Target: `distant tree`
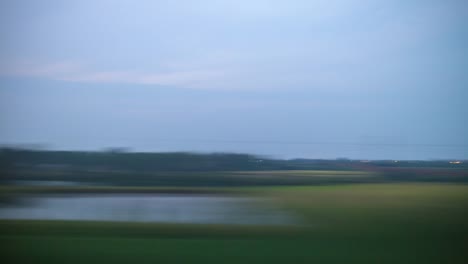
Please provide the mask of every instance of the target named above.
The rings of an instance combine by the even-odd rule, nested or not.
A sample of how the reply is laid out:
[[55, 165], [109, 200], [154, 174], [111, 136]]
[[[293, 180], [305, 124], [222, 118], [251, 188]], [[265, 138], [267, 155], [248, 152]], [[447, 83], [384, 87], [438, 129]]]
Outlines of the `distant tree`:
[[126, 153], [130, 152], [130, 148], [122, 147], [109, 147], [111, 148], [106, 148], [103, 150], [104, 152], [115, 153]]
[[13, 176], [15, 167], [15, 150], [10, 148], [1, 148], [0, 151], [0, 184], [3, 184], [9, 179]]

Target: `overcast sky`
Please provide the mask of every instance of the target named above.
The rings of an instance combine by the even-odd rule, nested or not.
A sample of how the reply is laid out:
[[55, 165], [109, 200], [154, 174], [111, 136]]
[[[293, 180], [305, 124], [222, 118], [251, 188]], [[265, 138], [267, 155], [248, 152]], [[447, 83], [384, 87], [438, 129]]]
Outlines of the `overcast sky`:
[[0, 144], [43, 144], [49, 148], [90, 150], [111, 147], [128, 147], [137, 151], [211, 151], [244, 152], [278, 157], [392, 159], [468, 158], [468, 2], [461, 0], [380, 1], [372, 0], [227, 0], [118, 1], [112, 0], [40, 1], [2, 0], [0, 7]]

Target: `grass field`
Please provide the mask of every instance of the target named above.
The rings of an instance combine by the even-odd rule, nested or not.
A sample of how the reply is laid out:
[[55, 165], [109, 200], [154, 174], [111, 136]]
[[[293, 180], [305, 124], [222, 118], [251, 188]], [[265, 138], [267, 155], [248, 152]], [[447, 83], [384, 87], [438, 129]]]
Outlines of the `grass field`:
[[243, 190], [254, 195], [273, 197], [279, 206], [296, 214], [302, 219], [301, 225], [289, 227], [265, 227], [202, 225], [180, 225], [90, 222], [16, 221], [0, 221], [3, 263], [221, 263], [468, 263], [468, 186], [443, 184], [419, 184], [373, 184], [301, 187], [272, 187]]
[[296, 176], [317, 177], [372, 177], [376, 177], [375, 173], [371, 172], [363, 171], [352, 171], [346, 170], [342, 171], [336, 170], [275, 170], [273, 171], [244, 171], [232, 172], [232, 174], [247, 175], [259, 175], [272, 177], [277, 176]]
[[367, 171], [333, 170], [269, 170], [237, 171], [167, 171], [145, 172], [126, 172], [118, 171], [102, 173], [83, 173], [77, 172], [61, 173], [53, 173], [31, 170], [33, 171], [19, 171], [15, 174], [22, 175], [10, 180], [22, 184], [32, 184], [46, 186], [48, 182], [60, 181], [70, 184], [68, 187], [81, 187], [85, 185], [104, 186], [136, 186], [144, 188], [150, 186], [158, 186], [190, 188], [219, 187], [223, 188], [230, 187], [269, 186], [282, 186], [287, 185], [292, 186], [305, 185], [355, 183], [381, 182], [386, 180], [379, 173]]

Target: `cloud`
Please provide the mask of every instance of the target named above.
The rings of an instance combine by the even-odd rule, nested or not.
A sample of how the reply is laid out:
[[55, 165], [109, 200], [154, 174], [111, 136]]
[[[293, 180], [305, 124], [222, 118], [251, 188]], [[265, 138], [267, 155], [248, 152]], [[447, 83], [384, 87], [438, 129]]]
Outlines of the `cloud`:
[[178, 70], [174, 69], [170, 71], [158, 72], [119, 71], [108, 71], [90, 70], [81, 63], [73, 62], [34, 63], [29, 62], [22, 61], [0, 65], [0, 75], [7, 76], [31, 77], [73, 82], [94, 83], [121, 83], [151, 85], [167, 85], [182, 86], [188, 88], [207, 88], [211, 87], [210, 82], [218, 82], [223, 75], [223, 72], [214, 70]]
[[203, 88], [201, 85], [210, 81], [210, 79], [216, 79], [222, 74], [215, 71], [181, 71], [161, 73], [148, 73], [125, 71], [103, 71], [101, 72], [92, 72], [76, 73], [57, 78], [56, 79], [60, 80], [76, 82], [103, 83], [125, 83], [134, 84], [157, 85], [169, 85], [182, 86], [190, 88]]
[[[11, 58], [17, 58], [29, 54], [33, 57], [83, 59], [88, 63], [73, 61], [18, 62], [0, 65], [0, 74], [10, 76], [23, 76], [84, 83], [117, 83], [176, 86], [201, 89], [245, 90], [298, 89], [323, 90], [334, 92], [350, 91], [365, 92], [376, 89], [394, 89], [409, 81], [426, 83], [427, 73], [416, 74], [418, 69], [438, 71], [439, 61], [446, 61], [445, 68], [450, 70], [455, 60], [449, 60], [455, 53], [450, 42], [459, 43], [458, 38], [449, 34], [457, 24], [448, 17], [448, 11], [454, 10], [453, 5], [377, 4], [371, 1], [321, 0], [313, 1], [295, 0], [291, 2], [262, 0], [253, 2], [228, 0], [218, 4], [203, 0], [194, 4], [190, 1], [175, 4], [170, 1], [166, 3], [149, 4], [150, 8], [143, 5], [136, 6], [130, 1], [123, 1], [124, 8], [104, 0], [102, 8], [94, 7], [96, 1], [76, 5], [79, 10], [74, 11], [75, 5], [64, 5], [64, 12], [58, 12], [46, 20], [37, 21], [39, 25], [22, 34], [30, 37], [23, 39], [14, 39], [15, 48]], [[32, 43], [23, 49], [21, 43]], [[109, 12], [102, 15], [103, 8]], [[83, 44], [82, 39], [90, 39]]]

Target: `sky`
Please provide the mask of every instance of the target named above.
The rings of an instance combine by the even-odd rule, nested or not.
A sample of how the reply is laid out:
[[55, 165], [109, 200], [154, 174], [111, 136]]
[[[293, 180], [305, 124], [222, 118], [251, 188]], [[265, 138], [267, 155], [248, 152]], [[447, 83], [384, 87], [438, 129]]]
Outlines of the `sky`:
[[218, 0], [177, 1], [137, 0], [1, 0], [0, 8], [0, 145], [38, 144], [48, 149], [99, 150], [110, 147], [125, 147], [135, 151], [180, 151], [249, 153], [284, 158], [417, 159], [468, 159], [468, 2], [461, 0], [388, 0], [384, 1], [366, 0]]

